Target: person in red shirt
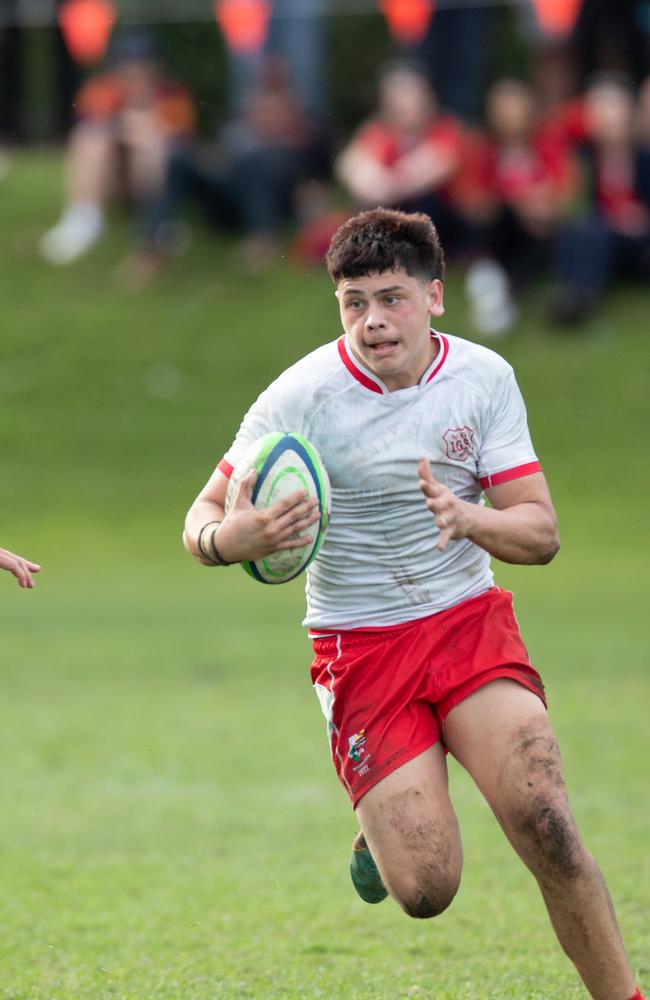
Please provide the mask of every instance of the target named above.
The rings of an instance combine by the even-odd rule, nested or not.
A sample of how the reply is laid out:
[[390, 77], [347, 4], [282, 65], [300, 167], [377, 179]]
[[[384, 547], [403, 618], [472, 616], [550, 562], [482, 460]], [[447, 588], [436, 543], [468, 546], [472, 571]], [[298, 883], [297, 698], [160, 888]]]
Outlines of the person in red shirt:
[[581, 171], [581, 182], [573, 213], [569, 215], [558, 237], [554, 262], [556, 293], [551, 306], [551, 318], [558, 323], [568, 324], [581, 322], [593, 312], [611, 281], [617, 275], [624, 274], [647, 281], [650, 276], [650, 149], [639, 141], [637, 111], [633, 91], [623, 79], [611, 76], [597, 78], [586, 91], [584, 104], [586, 139], [578, 148]]
[[486, 105], [486, 134], [471, 137], [454, 192], [463, 211], [476, 227], [482, 254], [470, 267], [467, 277], [467, 290], [471, 305], [474, 326], [485, 334], [501, 334], [511, 326], [516, 316], [515, 301], [534, 277], [547, 269], [550, 243], [558, 227], [575, 182], [575, 172], [567, 141], [558, 131], [546, 128], [540, 120], [535, 93], [529, 84], [515, 79], [503, 79], [494, 84], [488, 93]]
[[272, 265], [280, 255], [284, 229], [301, 211], [301, 198], [308, 199], [311, 178], [323, 176], [326, 153], [321, 131], [313, 117], [305, 111], [292, 84], [287, 63], [280, 58], [268, 57], [260, 63], [259, 74], [243, 98], [241, 110], [220, 126], [214, 142], [206, 148], [192, 143], [176, 148], [170, 156], [160, 196], [153, 200], [144, 220], [138, 244], [124, 264], [123, 274], [130, 290], [139, 291], [152, 281], [166, 268], [176, 251], [174, 232], [183, 226], [182, 213], [188, 201], [199, 206], [204, 220], [216, 228], [236, 233], [241, 238], [237, 251], [248, 273], [257, 273]]
[[117, 194], [140, 210], [161, 188], [167, 158], [171, 145], [191, 135], [194, 128], [194, 106], [188, 91], [180, 85], [162, 77], [151, 40], [145, 35], [133, 34], [119, 38], [113, 53], [114, 67], [109, 73], [92, 77], [82, 86], [75, 103], [78, 121], [70, 136], [66, 152], [67, 195], [60, 221], [42, 237], [39, 246], [42, 257], [53, 265], [69, 264], [91, 249], [104, 233], [106, 206]]
[[446, 245], [453, 248], [461, 238], [461, 220], [450, 197], [451, 185], [460, 168], [462, 152], [462, 127], [456, 119], [440, 111], [435, 93], [426, 75], [417, 65], [407, 62], [396, 62], [388, 65], [380, 75], [378, 108], [376, 113], [362, 125], [338, 157], [335, 168], [339, 180], [359, 207], [386, 206], [410, 212], [423, 211], [432, 218]]

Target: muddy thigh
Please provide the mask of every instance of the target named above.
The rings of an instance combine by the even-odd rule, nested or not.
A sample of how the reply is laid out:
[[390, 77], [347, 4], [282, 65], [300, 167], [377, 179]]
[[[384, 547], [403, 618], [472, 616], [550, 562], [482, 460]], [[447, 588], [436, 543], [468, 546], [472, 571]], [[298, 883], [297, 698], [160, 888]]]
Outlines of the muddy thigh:
[[541, 876], [575, 879], [580, 874], [581, 844], [576, 825], [570, 810], [563, 774], [559, 746], [547, 720], [543, 719], [521, 727], [514, 734], [510, 753], [502, 763], [497, 780], [497, 795], [493, 807], [509, 838], [526, 863]]
[[449, 748], [473, 777], [513, 845], [527, 865], [538, 875], [553, 880], [557, 878], [575, 878], [580, 873], [581, 843], [568, 801], [559, 746], [543, 704], [535, 695], [514, 681], [499, 680], [481, 689], [453, 710], [446, 721], [444, 734]]
[[449, 906], [458, 888], [462, 865], [462, 850], [457, 820], [448, 796], [446, 763], [440, 746], [434, 746], [380, 782], [364, 796], [357, 808], [357, 816], [386, 886], [408, 915], [418, 918], [436, 916]]

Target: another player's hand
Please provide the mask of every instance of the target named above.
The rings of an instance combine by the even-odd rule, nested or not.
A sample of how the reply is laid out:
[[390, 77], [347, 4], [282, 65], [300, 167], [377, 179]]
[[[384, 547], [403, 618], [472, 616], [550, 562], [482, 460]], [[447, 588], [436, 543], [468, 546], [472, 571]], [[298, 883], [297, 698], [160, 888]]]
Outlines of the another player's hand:
[[7, 550], [0, 548], [0, 568], [8, 571], [13, 574], [16, 578], [20, 587], [30, 589], [34, 588], [34, 583], [32, 574], [39, 572], [41, 568], [38, 564], [32, 562]]
[[242, 479], [236, 499], [214, 537], [220, 554], [225, 560], [233, 562], [253, 561], [278, 551], [306, 546], [313, 543], [313, 539], [300, 533], [320, 519], [317, 499], [308, 499], [305, 491], [299, 490], [265, 510], [257, 510], [252, 503], [252, 495], [257, 476], [253, 469]]
[[437, 481], [433, 475], [428, 460], [423, 458], [418, 462], [419, 485], [426, 501], [426, 505], [435, 517], [435, 522], [440, 532], [437, 549], [443, 551], [451, 539], [467, 538], [474, 526], [473, 518], [474, 506], [460, 499], [446, 486]]

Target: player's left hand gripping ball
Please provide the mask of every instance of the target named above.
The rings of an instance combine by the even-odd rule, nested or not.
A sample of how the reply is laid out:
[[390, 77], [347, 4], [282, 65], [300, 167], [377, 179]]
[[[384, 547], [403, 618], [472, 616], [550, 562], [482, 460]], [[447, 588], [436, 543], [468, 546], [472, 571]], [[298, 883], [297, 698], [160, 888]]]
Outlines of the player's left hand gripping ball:
[[301, 533], [313, 539], [309, 545], [280, 551], [253, 561], [241, 563], [246, 572], [260, 582], [271, 584], [285, 583], [302, 573], [316, 556], [326, 534], [331, 508], [331, 489], [326, 469], [316, 449], [307, 439], [296, 433], [272, 432], [259, 438], [235, 467], [229, 482], [225, 505], [226, 515], [230, 511], [236, 498], [241, 480], [253, 469], [258, 473], [251, 501], [258, 510], [266, 509], [298, 490], [304, 490], [309, 497], [317, 500], [321, 518]]

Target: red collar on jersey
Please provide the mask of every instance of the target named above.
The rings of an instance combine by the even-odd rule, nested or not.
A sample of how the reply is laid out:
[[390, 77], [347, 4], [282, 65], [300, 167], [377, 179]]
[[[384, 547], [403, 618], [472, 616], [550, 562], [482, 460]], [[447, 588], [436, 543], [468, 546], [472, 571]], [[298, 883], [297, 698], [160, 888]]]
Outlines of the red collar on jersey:
[[[337, 342], [339, 354], [344, 365], [357, 381], [366, 388], [376, 393], [387, 395], [388, 391], [379, 378], [370, 371], [362, 366], [349, 349], [346, 342], [346, 336], [342, 335]], [[429, 368], [424, 373], [418, 384], [423, 385], [429, 383], [435, 377], [442, 367], [447, 357], [449, 350], [449, 341], [443, 334], [431, 329], [431, 336], [437, 339], [441, 349]]]

